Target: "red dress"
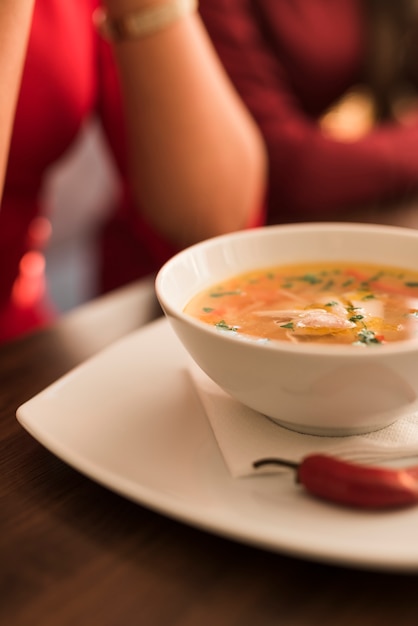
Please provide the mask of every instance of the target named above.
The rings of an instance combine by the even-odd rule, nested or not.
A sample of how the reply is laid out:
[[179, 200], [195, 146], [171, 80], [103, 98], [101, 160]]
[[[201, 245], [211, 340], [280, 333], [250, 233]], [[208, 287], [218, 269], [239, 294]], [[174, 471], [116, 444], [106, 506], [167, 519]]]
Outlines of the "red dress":
[[47, 223], [37, 217], [43, 213], [38, 201], [46, 169], [69, 148], [82, 126], [91, 116], [98, 115], [101, 119], [121, 176], [122, 197], [101, 237], [102, 257], [102, 291], [108, 290], [158, 269], [173, 251], [168, 243], [162, 240], [140, 218], [130, 202], [126, 178], [124, 134], [118, 80], [110, 46], [97, 35], [92, 24], [92, 15], [98, 0], [37, 0], [16, 117], [4, 194], [0, 214], [0, 341], [16, 336], [50, 320], [54, 315], [53, 307], [47, 302], [44, 273], [44, 260], [41, 251]]
[[345, 143], [331, 139], [320, 132], [317, 122], [319, 116], [352, 85], [362, 81], [366, 38], [361, 0], [200, 0], [200, 12], [217, 50], [234, 84], [259, 125], [267, 145], [270, 163], [268, 202], [269, 220], [275, 222], [328, 219], [337, 218], [343, 209], [399, 198], [418, 191], [418, 129], [416, 125], [409, 129], [387, 125], [352, 143]]

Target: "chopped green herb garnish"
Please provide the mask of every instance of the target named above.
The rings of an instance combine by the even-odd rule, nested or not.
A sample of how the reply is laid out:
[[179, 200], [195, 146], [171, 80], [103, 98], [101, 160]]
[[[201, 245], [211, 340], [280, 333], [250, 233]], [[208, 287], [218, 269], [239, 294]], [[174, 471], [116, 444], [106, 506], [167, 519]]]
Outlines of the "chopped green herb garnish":
[[323, 285], [322, 290], [329, 290], [334, 286], [335, 282], [333, 279], [330, 279]]
[[377, 281], [385, 275], [385, 272], [383, 271], [379, 271], [374, 275], [369, 278], [368, 282], [375, 282]]
[[405, 286], [410, 287], [418, 287], [418, 282], [410, 281], [404, 282]]
[[323, 306], [327, 307], [331, 307], [339, 305], [337, 304], [339, 303], [335, 301], [331, 301], [327, 303]]
[[374, 344], [378, 344], [382, 343], [381, 340], [377, 338], [374, 331], [365, 328], [358, 332], [358, 338], [359, 338], [358, 342], [364, 344], [369, 345]]
[[374, 294], [370, 293], [366, 295], [361, 298], [362, 300], [366, 300], [375, 299], [376, 296]]
[[364, 318], [364, 316], [360, 314], [356, 314], [358, 315], [354, 315], [348, 319], [350, 320], [348, 321], [355, 322], [365, 319]]
[[208, 313], [212, 312], [214, 309], [211, 307], [203, 307], [203, 312]]
[[313, 285], [323, 282], [323, 279], [314, 274], [306, 274], [300, 277], [299, 276], [299, 280], [306, 282]]
[[294, 329], [294, 325], [293, 322], [289, 322], [287, 323], [279, 326], [282, 328], [285, 328], [293, 330]]
[[227, 324], [226, 323], [224, 320], [220, 320], [222, 321], [215, 323], [215, 327], [219, 328], [219, 329], [231, 331], [236, 332], [238, 328], [237, 326], [231, 326]]
[[236, 291], [225, 291], [213, 292], [209, 294], [211, 296], [209, 297], [215, 298], [227, 296], [236, 295], [240, 295], [242, 291], [238, 290]]

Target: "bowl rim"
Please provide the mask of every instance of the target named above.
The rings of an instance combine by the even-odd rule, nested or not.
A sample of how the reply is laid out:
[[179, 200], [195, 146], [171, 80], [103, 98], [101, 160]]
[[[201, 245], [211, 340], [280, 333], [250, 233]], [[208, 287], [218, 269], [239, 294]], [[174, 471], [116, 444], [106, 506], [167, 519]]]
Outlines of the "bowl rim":
[[418, 239], [418, 229], [406, 226], [390, 225], [367, 222], [323, 221], [306, 221], [302, 222], [292, 222], [280, 224], [270, 224], [216, 235], [190, 245], [171, 256], [161, 267], [157, 273], [157, 277], [166, 265], [170, 265], [179, 257], [188, 255], [196, 249], [203, 249], [217, 244], [221, 244], [224, 240], [250, 239], [255, 236], [260, 237], [265, 237], [277, 231], [332, 231], [337, 230], [345, 232], [357, 232], [362, 231], [366, 233], [386, 234], [410, 238], [414, 239]]
[[222, 234], [198, 242], [176, 253], [162, 265], [155, 277], [155, 288], [156, 294], [165, 315], [189, 325], [208, 336], [222, 337], [227, 341], [244, 343], [252, 350], [269, 350], [285, 353], [329, 358], [330, 356], [353, 359], [361, 355], [362, 360], [377, 358], [381, 355], [395, 354], [399, 355], [418, 351], [418, 337], [405, 339], [376, 346], [358, 346], [358, 350], [353, 348], [353, 344], [299, 344], [278, 340], [259, 338], [220, 329], [194, 318], [178, 308], [172, 305], [165, 295], [162, 285], [166, 275], [180, 258], [192, 255], [194, 251], [221, 245], [225, 241], [269, 236], [277, 231], [292, 232], [344, 231], [385, 234], [416, 239], [418, 245], [418, 230], [409, 227], [370, 223], [352, 222], [304, 222], [268, 225], [245, 230]]

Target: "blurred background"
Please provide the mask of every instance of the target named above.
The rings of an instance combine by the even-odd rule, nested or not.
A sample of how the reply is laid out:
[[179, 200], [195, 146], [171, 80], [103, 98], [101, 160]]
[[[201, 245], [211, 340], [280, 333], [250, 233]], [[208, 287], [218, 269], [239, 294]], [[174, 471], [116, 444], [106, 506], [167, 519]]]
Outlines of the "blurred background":
[[97, 292], [96, 285], [97, 257], [95, 244], [97, 229], [109, 212], [118, 190], [117, 181], [112, 162], [98, 124], [92, 121], [84, 129], [79, 139], [70, 152], [51, 170], [43, 192], [48, 216], [52, 225], [52, 234], [46, 253], [46, 271], [52, 297], [61, 312], [65, 312], [95, 296]]

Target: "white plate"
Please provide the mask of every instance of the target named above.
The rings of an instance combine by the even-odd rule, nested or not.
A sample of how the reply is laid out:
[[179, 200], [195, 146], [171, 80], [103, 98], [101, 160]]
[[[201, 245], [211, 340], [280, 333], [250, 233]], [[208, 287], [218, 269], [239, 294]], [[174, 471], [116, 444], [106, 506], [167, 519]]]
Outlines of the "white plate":
[[232, 479], [227, 471], [204, 413], [186, 373], [188, 357], [166, 320], [162, 318], [119, 341], [69, 373], [20, 407], [17, 412], [17, 419], [31, 435], [57, 456], [89, 477], [130, 499], [166, 515], [229, 538], [266, 549], [300, 557], [361, 568], [418, 572], [418, 544], [416, 537], [418, 522], [418, 508], [386, 512], [365, 512], [337, 507], [311, 498], [296, 484], [291, 474]]

